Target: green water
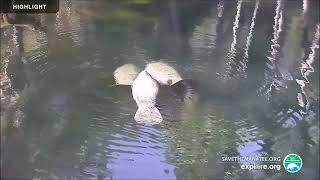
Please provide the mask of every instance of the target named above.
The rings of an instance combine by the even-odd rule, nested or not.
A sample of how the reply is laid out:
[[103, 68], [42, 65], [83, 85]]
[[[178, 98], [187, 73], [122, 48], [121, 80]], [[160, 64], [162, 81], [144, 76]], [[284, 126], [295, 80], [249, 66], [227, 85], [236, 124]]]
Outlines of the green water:
[[[245, 179], [319, 179], [319, 6], [319, 1], [291, 1], [287, 0], [269, 1], [223, 1], [178, 1], [136, 0], [108, 1], [96, 0], [90, 1], [60, 0], [60, 11], [56, 14], [48, 14], [37, 17], [41, 25], [7, 26], [1, 29], [1, 79], [2, 83], [1, 106], [1, 178], [89, 179]], [[196, 80], [199, 84], [196, 102], [186, 105], [174, 114], [173, 118], [158, 125], [150, 126], [136, 123], [134, 117], [137, 107], [129, 89], [114, 86], [113, 73], [118, 66], [130, 63], [142, 68], [148, 63], [160, 60], [175, 68], [183, 78]], [[222, 157], [228, 156], [257, 157], [281, 156], [281, 160], [290, 152], [302, 156], [303, 168], [296, 174], [289, 173], [282, 168], [282, 161], [275, 164], [281, 164], [281, 170], [241, 170], [242, 163], [222, 163]], [[173, 104], [166, 103], [164, 109], [174, 109]]]

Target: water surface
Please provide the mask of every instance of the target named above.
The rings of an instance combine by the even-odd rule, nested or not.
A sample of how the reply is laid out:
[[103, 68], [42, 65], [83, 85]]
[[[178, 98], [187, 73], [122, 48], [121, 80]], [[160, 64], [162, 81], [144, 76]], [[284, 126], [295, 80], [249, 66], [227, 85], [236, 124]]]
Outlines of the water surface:
[[[260, 179], [268, 178], [273, 179], [319, 179], [319, 155], [319, 1], [299, 1], [279, 0], [271, 1], [253, 0], [225, 1], [134, 1], [90, 1], [61, 0], [59, 13], [39, 16], [42, 27], [26, 26], [7, 26], [1, 30], [1, 76], [2, 80], [1, 159], [2, 176], [10, 178], [37, 178], [122, 179]], [[148, 63], [160, 60], [175, 68], [183, 78], [198, 80], [198, 101], [185, 105], [174, 117], [172, 121], [153, 126], [138, 124], [133, 120], [137, 107], [129, 90], [114, 86], [113, 71], [123, 64], [130, 63], [142, 68]], [[221, 163], [221, 156], [284, 156], [292, 152], [299, 154], [303, 160], [303, 167], [299, 173], [293, 175], [285, 171], [252, 171], [240, 170], [240, 163]], [[166, 108], [175, 108], [169, 102]]]

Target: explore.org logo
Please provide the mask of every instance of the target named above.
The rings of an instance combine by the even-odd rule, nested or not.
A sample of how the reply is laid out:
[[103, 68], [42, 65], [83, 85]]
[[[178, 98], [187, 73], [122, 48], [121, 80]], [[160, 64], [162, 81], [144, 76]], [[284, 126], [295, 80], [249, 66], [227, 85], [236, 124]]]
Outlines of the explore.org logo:
[[295, 173], [299, 171], [301, 169], [302, 165], [302, 160], [300, 156], [296, 154], [289, 154], [284, 158], [283, 163], [283, 165], [286, 170], [291, 173]]

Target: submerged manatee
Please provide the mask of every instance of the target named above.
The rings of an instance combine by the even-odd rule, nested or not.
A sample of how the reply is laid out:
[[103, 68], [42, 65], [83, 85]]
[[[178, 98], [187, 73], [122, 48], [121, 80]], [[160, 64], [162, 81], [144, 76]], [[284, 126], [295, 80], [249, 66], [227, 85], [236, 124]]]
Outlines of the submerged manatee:
[[182, 80], [171, 86], [159, 84], [156, 80], [152, 78], [148, 72], [144, 70], [139, 75], [132, 85], [132, 91], [133, 97], [136, 102], [138, 106], [138, 109], [135, 116], [135, 120], [139, 123], [150, 124], [148, 125], [159, 124], [164, 120], [169, 121], [174, 121], [180, 119], [181, 113], [186, 111], [184, 110], [190, 111], [189, 104], [192, 104], [195, 96], [196, 98], [195, 92], [192, 86], [191, 80]]
[[[180, 75], [174, 68], [167, 64], [163, 62], [151, 62], [153, 63], [148, 63], [145, 69], [151, 77], [155, 80], [161, 85], [172, 85], [182, 80], [182, 78]], [[132, 64], [124, 64], [116, 69], [113, 74], [114, 76], [114, 80], [116, 81], [116, 85], [132, 85], [133, 82], [138, 75], [140, 71], [140, 69], [136, 66]]]
[[180, 110], [188, 111], [195, 104], [193, 100], [197, 98], [195, 88], [197, 86], [197, 82], [193, 80], [183, 80], [178, 72], [174, 68], [163, 62], [154, 62], [147, 64], [146, 69], [139, 73], [139, 68], [132, 64], [126, 64], [117, 68], [114, 72], [114, 78], [116, 85], [126, 86], [131, 85], [132, 96], [138, 107], [138, 109], [135, 115], [135, 119], [138, 123], [151, 124], [158, 124], [164, 120], [174, 120], [179, 119], [182, 111]]
[[117, 85], [132, 85], [133, 81], [135, 80], [138, 75], [140, 71], [138, 67], [132, 64], [124, 64], [116, 69], [113, 74], [116, 86]]
[[153, 124], [157, 124], [161, 122], [163, 120], [161, 115], [158, 109], [155, 107], [156, 103], [157, 96], [159, 91], [159, 87], [158, 82], [151, 77], [145, 70], [141, 72], [135, 80], [132, 85], [132, 95], [138, 106], [138, 109], [135, 115], [135, 119], [138, 123]]
[[167, 64], [162, 62], [153, 62], [148, 64], [147, 63], [146, 70], [159, 84], [164, 85], [171, 85], [176, 83], [182, 80], [182, 79], [180, 75], [174, 68]]

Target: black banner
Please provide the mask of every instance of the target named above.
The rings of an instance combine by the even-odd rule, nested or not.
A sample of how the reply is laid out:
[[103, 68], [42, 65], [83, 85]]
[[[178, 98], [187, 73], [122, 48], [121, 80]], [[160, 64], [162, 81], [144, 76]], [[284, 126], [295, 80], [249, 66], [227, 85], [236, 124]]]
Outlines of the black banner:
[[0, 0], [0, 5], [1, 13], [54, 13], [58, 12], [59, 8], [59, 0]]

